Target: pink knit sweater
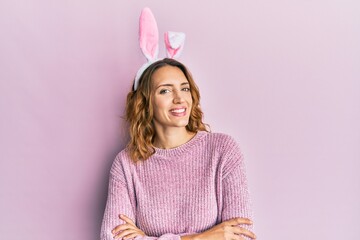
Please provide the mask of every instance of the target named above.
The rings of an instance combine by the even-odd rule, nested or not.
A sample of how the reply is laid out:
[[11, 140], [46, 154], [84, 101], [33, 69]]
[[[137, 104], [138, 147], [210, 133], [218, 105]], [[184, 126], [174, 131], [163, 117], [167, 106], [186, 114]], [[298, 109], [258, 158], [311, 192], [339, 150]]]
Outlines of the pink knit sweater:
[[[147, 160], [136, 165], [131, 161], [126, 150], [121, 151], [116, 157], [110, 170], [108, 197], [101, 230], [101, 240], [107, 240], [114, 239], [111, 230], [116, 226], [125, 223], [117, 216], [124, 213], [135, 222], [136, 226], [142, 230], [148, 237], [137, 237], [136, 240], [180, 240], [180, 236], [202, 232], [226, 220], [236, 217], [244, 217], [252, 219], [252, 214], [243, 156], [238, 145], [234, 139], [226, 134], [200, 131], [190, 140], [181, 146], [171, 149], [165, 149], [155, 148], [156, 152]], [[252, 226], [246, 225], [241, 226], [252, 231]]]

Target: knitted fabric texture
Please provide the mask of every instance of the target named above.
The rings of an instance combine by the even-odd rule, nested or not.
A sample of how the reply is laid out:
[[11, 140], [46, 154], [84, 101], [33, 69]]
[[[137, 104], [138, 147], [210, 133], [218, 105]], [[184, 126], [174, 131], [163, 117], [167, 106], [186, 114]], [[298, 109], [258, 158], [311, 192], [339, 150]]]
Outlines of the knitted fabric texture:
[[[242, 217], [252, 219], [251, 203], [249, 195], [245, 166], [243, 156], [239, 146], [231, 136], [221, 133], [209, 133], [205, 131], [199, 131], [193, 138], [181, 146], [170, 149], [155, 148], [155, 154], [145, 161], [137, 164], [133, 163], [125, 149], [116, 156], [110, 171], [108, 195], [101, 230], [101, 240], [108, 240], [113, 239], [112, 229], [125, 222], [119, 219], [119, 214], [124, 214], [133, 220], [138, 227], [148, 236], [134, 238], [138, 240], [180, 240], [181, 236], [191, 234], [200, 233], [226, 220], [237, 217]], [[252, 231], [253, 225], [239, 225], [242, 227]]]

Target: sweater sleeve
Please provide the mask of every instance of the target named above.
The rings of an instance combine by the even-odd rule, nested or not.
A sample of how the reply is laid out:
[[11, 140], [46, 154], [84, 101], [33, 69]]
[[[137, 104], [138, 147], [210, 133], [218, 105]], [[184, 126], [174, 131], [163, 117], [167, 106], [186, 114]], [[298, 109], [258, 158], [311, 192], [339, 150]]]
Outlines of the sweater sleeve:
[[[112, 166], [110, 173], [107, 200], [104, 214], [102, 222], [100, 237], [101, 240], [113, 240], [114, 236], [111, 231], [117, 226], [126, 223], [118, 217], [122, 214], [126, 215], [136, 223], [136, 220], [134, 212], [135, 206], [132, 205], [126, 183], [124, 170], [119, 162], [115, 160]], [[167, 233], [158, 237], [148, 236], [141, 237], [139, 236], [134, 239], [138, 240], [180, 240], [182, 236], [189, 235], [195, 233], [185, 233], [179, 234]]]
[[[226, 154], [228, 158], [227, 164], [226, 171], [223, 177], [222, 184], [223, 206], [221, 216], [222, 222], [236, 217], [247, 218], [253, 220], [250, 197], [248, 187], [245, 165], [244, 161], [243, 156], [237, 143], [233, 142], [231, 149]], [[251, 225], [240, 224], [239, 226], [253, 232], [253, 226]], [[250, 238], [244, 236], [245, 239], [250, 240]]]
[[134, 220], [134, 215], [127, 188], [124, 182], [119, 179], [112, 173], [110, 173], [108, 192], [107, 200], [104, 214], [102, 222], [101, 233], [101, 240], [108, 240], [113, 239], [113, 235], [111, 231], [117, 226], [126, 223], [118, 217], [121, 214], [123, 214]]

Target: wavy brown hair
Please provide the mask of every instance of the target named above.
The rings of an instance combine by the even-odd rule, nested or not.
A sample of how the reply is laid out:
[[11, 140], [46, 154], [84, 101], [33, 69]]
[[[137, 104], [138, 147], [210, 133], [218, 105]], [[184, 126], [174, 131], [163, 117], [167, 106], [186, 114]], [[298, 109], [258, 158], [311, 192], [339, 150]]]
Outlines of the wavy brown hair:
[[188, 124], [185, 128], [189, 131], [195, 133], [202, 130], [205, 131], [209, 131], [209, 125], [203, 123], [203, 113], [200, 107], [200, 95], [199, 90], [193, 79], [191, 74], [183, 64], [173, 59], [165, 58], [165, 59], [157, 61], [152, 64], [144, 71], [139, 80], [138, 88], [134, 91], [134, 84], [127, 96], [126, 109], [126, 119], [130, 126], [129, 125], [130, 140], [127, 146], [131, 159], [135, 162], [148, 159], [155, 151], [153, 144], [154, 139], [156, 135], [155, 129], [153, 123], [153, 117], [152, 94], [153, 91], [151, 81], [152, 81], [152, 77], [156, 70], [162, 67], [170, 65], [179, 68], [185, 75], [189, 83], [193, 103]]

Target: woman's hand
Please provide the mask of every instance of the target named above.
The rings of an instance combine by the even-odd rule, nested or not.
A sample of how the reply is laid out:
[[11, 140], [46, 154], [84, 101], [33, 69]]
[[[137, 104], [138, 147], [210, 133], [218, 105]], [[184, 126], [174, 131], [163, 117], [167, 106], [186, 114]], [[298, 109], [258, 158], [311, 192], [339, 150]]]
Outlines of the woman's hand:
[[255, 234], [239, 226], [236, 225], [241, 224], [245, 224], [250, 225], [252, 224], [251, 220], [250, 220], [246, 218], [235, 218], [228, 220], [221, 223], [195, 236], [195, 239], [202, 240], [244, 240], [244, 239], [243, 235], [251, 238], [254, 239], [256, 238]]
[[134, 222], [129, 218], [126, 216], [122, 214], [118, 217], [127, 223], [119, 225], [112, 230], [113, 236], [114, 234], [114, 239], [121, 239], [121, 238], [125, 240], [126, 239], [134, 238], [138, 236], [146, 236], [144, 232], [136, 226]]

